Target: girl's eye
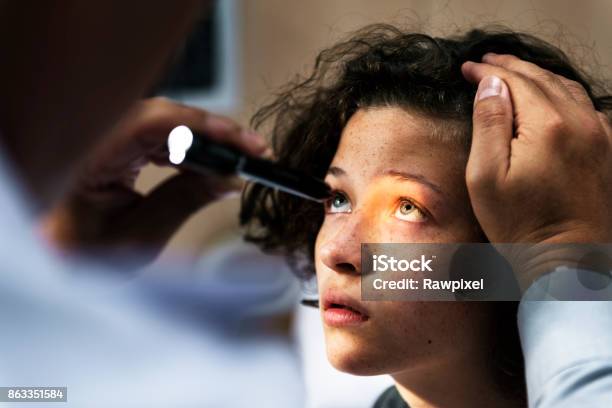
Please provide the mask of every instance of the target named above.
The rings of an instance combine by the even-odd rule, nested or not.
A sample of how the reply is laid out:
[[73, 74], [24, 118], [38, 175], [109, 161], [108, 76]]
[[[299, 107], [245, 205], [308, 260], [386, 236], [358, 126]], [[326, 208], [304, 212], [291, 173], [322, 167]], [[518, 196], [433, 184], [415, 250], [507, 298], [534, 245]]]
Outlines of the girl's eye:
[[405, 221], [416, 222], [422, 222], [426, 221], [426, 217], [425, 213], [421, 210], [412, 202], [408, 200], [401, 200], [395, 213], [395, 217]]
[[331, 198], [326, 202], [327, 212], [332, 213], [347, 213], [351, 212], [351, 207], [350, 203], [347, 198], [344, 194], [339, 192], [335, 192]]

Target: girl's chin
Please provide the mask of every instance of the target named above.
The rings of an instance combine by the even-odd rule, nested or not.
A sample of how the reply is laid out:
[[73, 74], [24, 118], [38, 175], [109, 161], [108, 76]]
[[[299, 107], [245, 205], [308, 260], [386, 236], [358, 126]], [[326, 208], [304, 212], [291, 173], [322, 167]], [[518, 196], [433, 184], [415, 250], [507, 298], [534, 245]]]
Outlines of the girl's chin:
[[342, 372], [353, 375], [362, 376], [371, 376], [387, 374], [387, 372], [377, 367], [377, 362], [368, 362], [367, 360], [359, 361], [355, 361], [355, 359], [350, 356], [346, 356], [346, 357], [339, 360], [334, 361], [330, 360], [330, 362], [335, 369]]
[[386, 374], [381, 364], [385, 362], [374, 355], [373, 350], [371, 354], [365, 347], [357, 348], [353, 346], [340, 347], [336, 346], [327, 348], [327, 353], [328, 359], [333, 367], [342, 372], [354, 375], [366, 376]]

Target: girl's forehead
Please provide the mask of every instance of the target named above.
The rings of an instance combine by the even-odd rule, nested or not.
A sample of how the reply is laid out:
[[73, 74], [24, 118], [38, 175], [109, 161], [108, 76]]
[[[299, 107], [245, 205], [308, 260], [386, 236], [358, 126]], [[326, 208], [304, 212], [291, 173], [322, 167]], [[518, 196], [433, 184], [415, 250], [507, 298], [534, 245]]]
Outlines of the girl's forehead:
[[463, 154], [458, 154], [459, 147], [452, 143], [447, 143], [434, 136], [435, 131], [430, 120], [425, 119], [404, 109], [395, 107], [359, 109], [349, 120], [343, 131], [337, 151], [332, 162], [332, 166], [341, 167], [349, 173], [357, 173], [366, 174], [380, 172], [384, 169], [395, 168], [401, 171], [425, 171], [439, 173], [438, 168], [447, 169], [445, 173], [462, 172], [465, 165], [465, 159]]

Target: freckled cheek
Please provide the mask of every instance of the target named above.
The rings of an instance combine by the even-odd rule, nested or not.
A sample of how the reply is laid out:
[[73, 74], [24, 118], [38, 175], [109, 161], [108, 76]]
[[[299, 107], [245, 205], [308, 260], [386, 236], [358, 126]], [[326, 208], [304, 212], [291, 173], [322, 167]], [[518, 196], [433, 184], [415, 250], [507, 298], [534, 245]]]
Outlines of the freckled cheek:
[[386, 242], [390, 243], [397, 242], [431, 242], [442, 241], [444, 231], [439, 228], [434, 226], [427, 222], [422, 223], [403, 221], [393, 217], [389, 217], [380, 223], [380, 238], [377, 242]]
[[331, 240], [337, 244], [346, 240], [357, 240], [361, 243], [427, 242], [444, 241], [444, 236], [446, 232], [430, 222], [412, 222], [400, 220], [385, 210], [371, 210], [361, 218], [360, 228], [356, 229], [347, 223], [348, 219], [346, 216], [330, 216], [326, 217], [319, 231], [316, 242], [315, 249], [325, 246]]

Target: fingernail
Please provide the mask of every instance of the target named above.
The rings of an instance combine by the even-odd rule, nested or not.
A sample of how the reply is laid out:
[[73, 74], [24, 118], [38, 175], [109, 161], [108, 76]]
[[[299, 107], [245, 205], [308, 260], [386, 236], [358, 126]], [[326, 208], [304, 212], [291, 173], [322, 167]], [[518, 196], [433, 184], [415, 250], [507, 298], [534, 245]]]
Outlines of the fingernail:
[[482, 61], [486, 61], [489, 57], [494, 57], [499, 55], [493, 52], [487, 52], [489, 53], [485, 53], [482, 57]]
[[488, 76], [483, 78], [479, 84], [477, 93], [476, 97], [476, 101], [480, 101], [489, 97], [498, 96], [502, 93], [502, 81], [499, 77], [495, 76]]
[[265, 149], [268, 145], [267, 141], [258, 133], [252, 130], [243, 130], [242, 133], [243, 138], [249, 143], [253, 145], [258, 149]]

